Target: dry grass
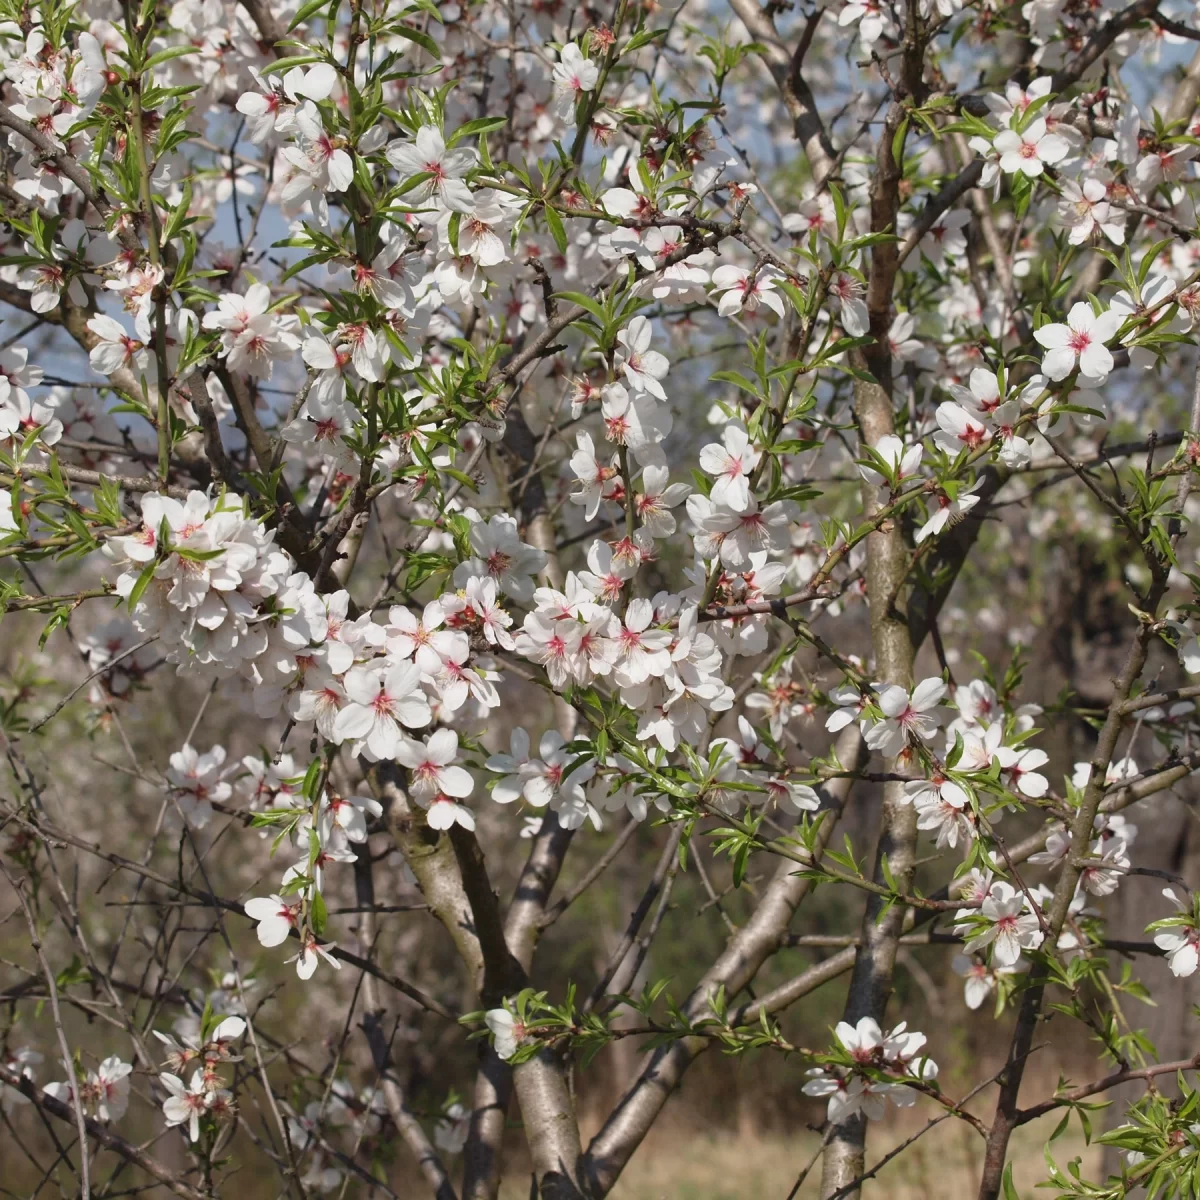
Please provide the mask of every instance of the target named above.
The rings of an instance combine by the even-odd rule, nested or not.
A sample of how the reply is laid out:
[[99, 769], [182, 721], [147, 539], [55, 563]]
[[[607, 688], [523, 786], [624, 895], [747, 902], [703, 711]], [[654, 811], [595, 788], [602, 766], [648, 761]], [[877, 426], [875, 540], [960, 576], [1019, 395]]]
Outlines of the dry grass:
[[[791, 1136], [762, 1134], [750, 1128], [737, 1133], [699, 1132], [692, 1127], [656, 1132], [639, 1150], [611, 1194], [611, 1200], [786, 1200], [801, 1169], [809, 1162], [820, 1143], [818, 1136], [806, 1128]], [[978, 1135], [962, 1124], [946, 1120], [916, 1142], [862, 1189], [865, 1196], [889, 1200], [928, 1200], [975, 1195], [984, 1145]], [[1057, 1122], [1047, 1118], [1019, 1131], [1013, 1145], [1014, 1182], [1020, 1196], [1036, 1196], [1035, 1185], [1046, 1177], [1042, 1148]], [[868, 1165], [918, 1129], [918, 1123], [892, 1123], [873, 1126]], [[1061, 1164], [1081, 1155], [1085, 1171], [1096, 1169], [1100, 1151], [1086, 1145], [1076, 1126], [1055, 1144], [1055, 1158]], [[819, 1195], [819, 1163], [800, 1189], [797, 1200], [812, 1200]], [[515, 1180], [501, 1190], [501, 1200], [527, 1200], [528, 1185]]]

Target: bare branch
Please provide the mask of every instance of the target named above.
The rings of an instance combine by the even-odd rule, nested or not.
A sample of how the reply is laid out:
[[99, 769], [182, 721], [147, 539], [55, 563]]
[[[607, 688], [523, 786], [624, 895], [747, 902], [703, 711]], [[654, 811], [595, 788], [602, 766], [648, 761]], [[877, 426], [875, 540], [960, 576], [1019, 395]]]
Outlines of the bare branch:
[[90, 1175], [90, 1158], [87, 1139], [89, 1123], [83, 1112], [80, 1085], [75, 1073], [75, 1063], [62, 1021], [56, 977], [46, 958], [36, 922], [25, 895], [25, 879], [16, 879], [9, 871], [1, 857], [0, 869], [15, 893], [25, 918], [31, 942], [45, 981], [49, 997], [54, 1028], [62, 1056], [63, 1067], [70, 1075], [69, 1084], [70, 1110], [79, 1136], [80, 1158], [79, 1168], [81, 1200], [89, 1200], [91, 1192]]

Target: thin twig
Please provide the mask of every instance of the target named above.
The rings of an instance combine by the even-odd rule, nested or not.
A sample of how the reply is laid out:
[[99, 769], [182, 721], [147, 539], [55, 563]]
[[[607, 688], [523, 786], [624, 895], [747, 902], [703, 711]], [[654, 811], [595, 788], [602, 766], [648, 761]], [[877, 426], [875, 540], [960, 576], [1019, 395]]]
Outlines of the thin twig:
[[80, 1153], [80, 1200], [90, 1200], [90, 1160], [87, 1141], [88, 1123], [83, 1111], [80, 1089], [72, 1052], [64, 1029], [59, 1002], [56, 978], [46, 958], [34, 916], [25, 895], [25, 878], [14, 878], [0, 857], [0, 870], [16, 894], [28, 926], [32, 949], [36, 955], [47, 985], [53, 1022], [64, 1066], [70, 1077], [69, 1094], [74, 1118], [79, 1137]]

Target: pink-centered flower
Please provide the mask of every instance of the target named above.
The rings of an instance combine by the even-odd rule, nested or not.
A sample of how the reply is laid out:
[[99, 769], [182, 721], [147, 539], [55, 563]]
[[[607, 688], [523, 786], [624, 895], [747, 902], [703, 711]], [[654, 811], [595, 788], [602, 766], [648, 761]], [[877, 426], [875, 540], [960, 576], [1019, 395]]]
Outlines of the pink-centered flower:
[[919, 682], [911, 692], [897, 685], [885, 686], [879, 694], [878, 705], [884, 717], [865, 732], [865, 739], [869, 747], [891, 757], [899, 754], [910, 741], [929, 741], [940, 727], [942, 711], [939, 706], [946, 693], [946, 686], [940, 678], [932, 677]]
[[458, 753], [458, 735], [454, 730], [443, 728], [437, 730], [422, 742], [404, 738], [396, 753], [396, 760], [409, 769], [409, 789], [415, 797], [426, 797], [441, 793], [449, 797], [463, 798], [471, 794], [474, 784], [472, 777], [466, 769], [455, 764]]
[[406, 662], [387, 668], [364, 665], [353, 667], [343, 680], [348, 701], [334, 721], [334, 737], [339, 740], [360, 739], [370, 753], [380, 760], [393, 758], [402, 738], [401, 727], [422, 728], [430, 723], [431, 711], [420, 685], [421, 671], [415, 664]]
[[731, 265], [717, 267], [712, 276], [714, 294], [719, 295], [718, 312], [723, 318], [741, 314], [754, 315], [763, 304], [782, 318], [785, 313], [783, 300], [775, 286], [782, 277], [778, 270], [769, 266], [763, 267], [752, 273], [744, 268]]
[[1114, 368], [1114, 358], [1104, 343], [1114, 338], [1124, 321], [1124, 315], [1112, 309], [1097, 315], [1088, 302], [1080, 301], [1071, 308], [1066, 323], [1053, 323], [1042, 326], [1034, 332], [1035, 340], [1046, 349], [1041, 370], [1050, 379], [1056, 381], [1064, 379], [1076, 369], [1094, 383], [1103, 381]]
[[1002, 880], [992, 885], [978, 912], [987, 922], [986, 926], [969, 941], [964, 948], [967, 954], [991, 945], [993, 949], [992, 962], [1000, 966], [1014, 966], [1020, 958], [1022, 950], [1037, 949], [1044, 939], [1037, 914], [1025, 910], [1026, 902], [1024, 895]]
[[1046, 165], [1053, 165], [1066, 157], [1070, 150], [1069, 143], [1061, 135], [1049, 132], [1045, 119], [1039, 117], [1021, 132], [1011, 129], [1002, 130], [996, 136], [993, 144], [1000, 157], [1000, 169], [1007, 174], [1020, 172], [1031, 178], [1041, 175]]
[[731, 425], [724, 432], [721, 443], [710, 443], [701, 449], [699, 459], [701, 468], [715, 479], [709, 498], [715, 503], [726, 505], [737, 513], [745, 512], [750, 506], [750, 478], [761, 457], [760, 452], [750, 443], [747, 431], [738, 425]]

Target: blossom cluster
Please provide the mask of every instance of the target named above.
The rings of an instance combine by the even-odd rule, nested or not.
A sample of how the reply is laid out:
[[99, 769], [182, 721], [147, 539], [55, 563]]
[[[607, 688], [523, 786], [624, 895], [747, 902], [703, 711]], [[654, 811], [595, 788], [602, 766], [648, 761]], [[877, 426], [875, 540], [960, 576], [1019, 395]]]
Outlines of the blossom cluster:
[[[220, 1068], [224, 1064], [241, 1061], [233, 1046], [246, 1033], [246, 1020], [234, 1014], [214, 1021], [212, 1029], [197, 1036], [184, 1036], [180, 1039], [157, 1030], [153, 1031], [166, 1052], [165, 1068], [157, 1077], [167, 1096], [162, 1105], [163, 1117], [168, 1128], [178, 1126], [186, 1128], [189, 1141], [195, 1143], [200, 1139], [202, 1126], [231, 1122], [235, 1115], [232, 1093], [225, 1087]], [[190, 1078], [185, 1082], [184, 1077], [190, 1070]]]
[[194, 490], [183, 501], [153, 492], [143, 496], [140, 527], [130, 534], [110, 539], [105, 550], [124, 569], [114, 585], [139, 633], [158, 638], [171, 662], [207, 670], [244, 673], [257, 681], [265, 681], [255, 664], [277, 662], [288, 646], [308, 644], [303, 597], [316, 598], [307, 576], [292, 575], [292, 559], [275, 545], [274, 533], [249, 514], [241, 498], [227, 493], [214, 497]]
[[[45, 1093], [64, 1103], [74, 1103], [76, 1087], [79, 1102], [85, 1113], [105, 1122], [119, 1121], [127, 1111], [130, 1097], [132, 1065], [115, 1056], [109, 1056], [73, 1081], [55, 1081], [44, 1085]], [[26, 1054], [22, 1061], [24, 1075], [33, 1060]]]
[[901, 1082], [906, 1079], [924, 1084], [937, 1078], [938, 1065], [923, 1052], [926, 1041], [925, 1034], [908, 1030], [904, 1021], [885, 1034], [873, 1018], [864, 1017], [855, 1024], [840, 1021], [834, 1031], [840, 1053], [828, 1063], [811, 1068], [802, 1090], [807, 1095], [827, 1099], [827, 1119], [832, 1123], [839, 1123], [859, 1113], [872, 1120], [882, 1119], [890, 1103], [899, 1108], [911, 1107], [917, 1099], [912, 1083]]

